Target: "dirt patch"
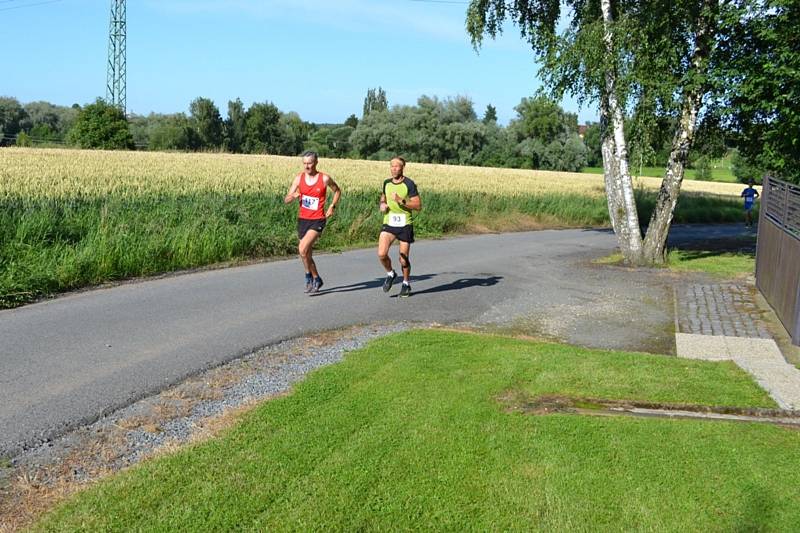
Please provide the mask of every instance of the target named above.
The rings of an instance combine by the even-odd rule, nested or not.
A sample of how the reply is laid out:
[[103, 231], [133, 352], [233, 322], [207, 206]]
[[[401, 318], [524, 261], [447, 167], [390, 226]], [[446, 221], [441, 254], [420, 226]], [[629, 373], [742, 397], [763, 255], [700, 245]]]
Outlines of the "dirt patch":
[[[664, 355], [675, 355], [674, 333], [675, 329], [672, 314], [672, 294], [666, 285], [648, 294], [629, 295], [621, 292], [605, 294], [598, 298], [589, 299], [576, 303], [555, 304], [548, 308], [514, 318], [505, 324], [486, 324], [482, 329], [486, 332], [553, 342], [560, 342], [592, 348], [622, 350]], [[632, 323], [637, 323], [640, 327], [632, 328]]]
[[758, 422], [775, 424], [800, 430], [800, 412], [791, 410], [756, 408], [746, 408], [727, 406], [712, 406], [693, 404], [674, 404], [668, 403], [552, 395], [545, 395], [532, 398], [523, 392], [516, 390], [511, 390], [498, 397], [498, 401], [505, 406], [508, 412], [520, 412], [532, 415], [545, 415], [562, 413], [598, 416], [632, 416], [677, 419], [697, 419], [713, 421]]

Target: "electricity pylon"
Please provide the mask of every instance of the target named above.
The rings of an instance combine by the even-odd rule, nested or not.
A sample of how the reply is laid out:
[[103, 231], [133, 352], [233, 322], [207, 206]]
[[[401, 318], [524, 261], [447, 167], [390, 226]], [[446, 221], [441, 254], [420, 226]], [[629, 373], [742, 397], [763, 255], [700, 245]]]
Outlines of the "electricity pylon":
[[119, 108], [125, 113], [126, 109], [126, 0], [112, 0], [110, 18], [106, 98], [108, 103]]

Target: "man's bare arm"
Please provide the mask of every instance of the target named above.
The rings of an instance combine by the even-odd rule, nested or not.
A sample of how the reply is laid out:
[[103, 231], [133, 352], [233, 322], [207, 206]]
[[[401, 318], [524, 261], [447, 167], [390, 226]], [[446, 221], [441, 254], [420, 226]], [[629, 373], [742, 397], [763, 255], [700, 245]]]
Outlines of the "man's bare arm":
[[421, 211], [422, 207], [421, 197], [419, 195], [412, 197], [403, 199], [399, 195], [395, 194], [395, 201], [399, 203], [403, 207], [410, 210], [414, 210]]
[[336, 182], [332, 178], [328, 177], [327, 185], [334, 192], [333, 197], [331, 203], [326, 212], [326, 218], [330, 218], [332, 216], [341, 196], [341, 190]]
[[300, 197], [299, 188], [300, 181], [300, 177], [296, 176], [293, 181], [288, 190], [287, 194], [284, 199], [284, 203], [288, 204]]

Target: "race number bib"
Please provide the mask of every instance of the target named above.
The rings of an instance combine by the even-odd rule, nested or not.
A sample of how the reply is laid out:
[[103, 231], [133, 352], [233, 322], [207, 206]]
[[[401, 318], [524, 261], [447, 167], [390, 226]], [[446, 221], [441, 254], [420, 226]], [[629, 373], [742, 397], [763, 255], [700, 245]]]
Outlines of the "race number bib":
[[319, 205], [319, 198], [317, 197], [302, 195], [301, 200], [301, 205], [305, 208], [314, 211], [318, 209]]
[[389, 213], [388, 226], [394, 227], [401, 228], [407, 225], [406, 213]]

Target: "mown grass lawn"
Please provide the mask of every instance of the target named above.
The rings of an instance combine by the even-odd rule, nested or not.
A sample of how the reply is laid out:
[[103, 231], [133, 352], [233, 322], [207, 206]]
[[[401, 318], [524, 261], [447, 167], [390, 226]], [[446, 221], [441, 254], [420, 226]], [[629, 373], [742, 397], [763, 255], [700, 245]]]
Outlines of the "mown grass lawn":
[[671, 250], [668, 255], [668, 263], [670, 269], [683, 272], [690, 271], [696, 271], [705, 272], [723, 278], [728, 278], [755, 273], [755, 253], [739, 252], [726, 252], [695, 250]]
[[[709, 181], [732, 183], [736, 183], [739, 181], [733, 173], [728, 159], [714, 160], [711, 167], [711, 177]], [[665, 167], [640, 167], [636, 165], [631, 165], [631, 173], [636, 176], [642, 176], [659, 178], [663, 178], [665, 173]], [[603, 167], [584, 167], [583, 172], [594, 174], [603, 174]], [[691, 180], [697, 179], [696, 175], [697, 173], [696, 169], [688, 168], [685, 171], [685, 178]]]
[[242, 423], [219, 438], [142, 465], [97, 485], [55, 511], [36, 527], [42, 530], [194, 531], [199, 530], [394, 530], [398, 529], [501, 530], [792, 530], [800, 521], [800, 432], [768, 425], [719, 422], [568, 415], [533, 416], [509, 411], [500, 399], [510, 392], [526, 395], [556, 394], [730, 406], [775, 406], [770, 399], [734, 364], [679, 360], [665, 356], [596, 351], [499, 337], [423, 330], [386, 337], [347, 357], [343, 363], [313, 373], [291, 395], [268, 402], [248, 414]]
[[[673, 249], [668, 251], [666, 266], [671, 270], [679, 272], [704, 272], [720, 278], [733, 278], [755, 273], [755, 257], [754, 253], [744, 251], [740, 252], [729, 252], [710, 250], [693, 250]], [[607, 256], [594, 261], [599, 264], [622, 264], [623, 258], [622, 253], [614, 253]]]

